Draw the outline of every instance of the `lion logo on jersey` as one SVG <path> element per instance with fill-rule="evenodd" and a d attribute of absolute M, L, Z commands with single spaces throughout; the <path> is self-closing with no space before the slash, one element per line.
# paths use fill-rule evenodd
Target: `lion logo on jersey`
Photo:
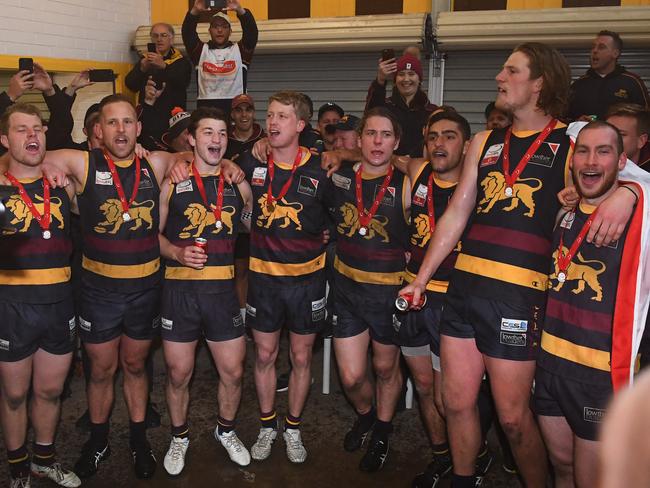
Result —
<path fill-rule="evenodd" d="M 358 211 L 354 204 L 346 203 L 339 207 L 343 218 L 343 222 L 337 226 L 337 231 L 341 234 L 351 237 L 359 230 L 360 226 Z M 368 226 L 368 231 L 364 238 L 367 239 L 372 239 L 377 235 L 383 238 L 381 242 L 390 242 L 388 234 L 385 228 L 389 221 L 387 217 L 383 216 L 377 216 L 372 218 Z"/>
<path fill-rule="evenodd" d="M 6 203 L 6 207 L 10 210 L 14 217 L 10 222 L 11 225 L 17 225 L 22 222 L 24 226 L 16 232 L 27 232 L 34 218 L 31 212 L 19 195 L 12 195 Z M 50 198 L 50 213 L 52 221 L 56 220 L 59 222 L 58 229 L 64 229 L 64 222 L 60 207 L 62 203 L 59 197 Z M 44 213 L 44 201 L 41 196 L 35 195 L 34 207 L 42 216 Z"/>
<path fill-rule="evenodd" d="M 596 260 L 588 260 L 584 259 L 581 253 L 577 253 L 578 263 L 571 262 L 566 272 L 566 278 L 564 282 L 558 281 L 557 285 L 552 289 L 555 291 L 560 291 L 564 284 L 570 281 L 577 281 L 577 287 L 571 291 L 576 295 L 585 291 L 585 285 L 588 285 L 595 294 L 590 300 L 601 302 L 603 298 L 603 290 L 598 279 L 598 275 L 602 274 L 606 269 L 605 265 L 602 261 Z M 558 259 L 558 249 L 553 253 L 554 271 L 550 276 L 550 280 L 556 280 L 559 273 Z M 563 255 L 568 254 L 568 249 L 563 245 L 562 250 Z M 589 264 L 599 264 L 599 269 L 588 265 Z M 549 288 L 551 286 L 549 281 Z"/>
<path fill-rule="evenodd" d="M 105 220 L 97 224 L 94 229 L 96 233 L 103 233 L 116 234 L 125 222 L 122 216 L 123 212 L 121 204 L 118 199 L 107 199 L 99 208 L 104 216 Z M 128 213 L 130 217 L 129 224 L 135 224 L 129 229 L 134 231 L 140 228 L 145 222 L 147 225 L 147 230 L 152 229 L 153 225 L 152 209 L 154 208 L 155 204 L 153 200 L 147 200 L 140 203 L 134 201 L 129 208 Z"/>
<path fill-rule="evenodd" d="M 271 207 L 267 206 L 267 196 L 265 192 L 258 200 L 261 212 L 257 220 L 257 226 L 269 229 L 273 222 L 277 220 L 283 222 L 278 226 L 281 228 L 287 228 L 292 221 L 296 226 L 296 230 L 302 230 L 302 226 L 299 218 L 299 214 L 303 209 L 303 205 L 299 202 L 287 202 L 285 198 L 275 202 Z"/>
<path fill-rule="evenodd" d="M 506 196 L 505 191 L 506 186 L 504 175 L 498 171 L 491 171 L 480 184 L 483 190 L 485 197 L 480 201 L 477 209 L 477 213 L 488 213 L 498 201 L 512 199 L 510 205 L 502 209 L 508 212 L 513 210 L 518 207 L 520 202 L 529 210 L 523 214 L 531 218 L 535 211 L 535 203 L 533 194 L 542 187 L 542 183 L 540 179 L 536 178 L 531 178 L 519 179 L 514 183 L 512 196 Z M 529 185 L 528 182 L 536 182 L 537 186 Z"/>
<path fill-rule="evenodd" d="M 223 226 L 219 228 L 216 227 L 216 219 L 212 210 L 217 207 L 210 203 L 211 211 L 208 211 L 204 205 L 197 203 L 191 203 L 184 212 L 190 224 L 182 229 L 184 231 L 178 235 L 182 238 L 195 237 L 200 237 L 206 227 L 211 226 L 215 228 L 210 232 L 213 234 L 219 234 L 224 228 L 228 229 L 227 235 L 232 235 L 233 231 L 233 222 L 232 218 L 236 211 L 235 207 L 231 206 L 226 206 L 222 208 L 221 219 Z M 197 229 L 192 237 L 189 231 Z"/>
<path fill-rule="evenodd" d="M 430 227 L 430 220 L 426 214 L 420 214 L 415 218 L 414 222 L 417 233 L 417 235 L 411 235 L 411 244 L 422 248 L 426 246 L 431 238 L 432 230 Z"/>

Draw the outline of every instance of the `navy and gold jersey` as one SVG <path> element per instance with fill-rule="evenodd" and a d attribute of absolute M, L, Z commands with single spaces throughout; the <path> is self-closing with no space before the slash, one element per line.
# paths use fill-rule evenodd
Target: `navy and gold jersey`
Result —
<path fill-rule="evenodd" d="M 140 182 L 136 197 L 129 207 L 130 220 L 125 222 L 122 216 L 123 212 L 117 191 L 107 163 L 101 150 L 96 149 L 88 154 L 87 172 L 83 190 L 78 196 L 83 239 L 82 277 L 84 281 L 96 287 L 126 292 L 132 292 L 149 288 L 156 285 L 159 280 L 160 256 L 158 239 L 159 217 L 158 204 L 160 191 L 152 167 L 145 159 L 141 159 Z M 130 200 L 135 182 L 135 164 L 131 161 L 116 161 L 115 165 L 123 187 L 126 198 Z"/>
<path fill-rule="evenodd" d="M 412 184 L 411 201 L 410 248 L 410 259 L 406 267 L 405 281 L 412 282 L 417 274 L 424 259 L 433 230 L 430 225 L 430 221 L 428 213 L 428 184 L 429 178 L 433 171 L 431 166 L 429 161 L 421 167 L 415 180 Z M 459 242 L 455 249 L 445 258 L 427 284 L 427 291 L 445 294 L 447 290 L 449 280 L 462 244 Z M 434 175 L 432 184 L 433 194 L 434 222 L 438 222 L 446 209 L 457 184 L 439 180 Z"/>
<path fill-rule="evenodd" d="M 409 246 L 409 222 L 404 198 L 409 190 L 407 177 L 396 169 L 382 200 L 368 226 L 366 234 L 362 236 L 359 232 L 360 224 L 356 201 L 355 167 L 342 168 L 332 176 L 332 181 L 336 188 L 333 194 L 334 220 L 337 236 L 334 266 L 336 286 L 343 291 L 349 290 L 358 293 L 380 294 L 384 293 L 393 294 L 402 283 L 405 266 L 405 254 Z M 377 177 L 362 177 L 362 191 L 365 210 L 370 209 L 384 181 L 385 175 Z"/>
<path fill-rule="evenodd" d="M 3 231 L 0 240 L 0 296 L 2 300 L 39 304 L 56 303 L 71 295 L 72 291 L 70 280 L 71 274 L 70 262 L 72 250 L 72 244 L 70 236 L 70 203 L 68 193 L 63 188 L 50 188 L 50 239 L 44 239 L 42 235 L 43 231 L 18 193 L 10 197 L 6 204 L 8 222 L 18 231 L 14 233 Z M 32 201 L 42 216 L 44 212 L 43 187 L 43 178 L 35 180 L 19 180 Z"/>
<path fill-rule="evenodd" d="M 237 185 L 231 185 L 224 181 L 223 200 L 221 215 L 221 227 L 217 227 L 213 208 L 217 199 L 218 175 L 203 176 L 205 192 L 210 208 L 206 208 L 196 184 L 194 176 L 170 188 L 168 216 L 164 234 L 173 245 L 183 247 L 194 244 L 194 239 L 203 238 L 207 240 L 207 261 L 202 269 L 195 269 L 183 265 L 174 260 L 165 260 L 165 275 L 166 285 L 178 289 L 203 293 L 209 293 L 232 287 L 232 280 L 234 276 L 234 248 L 239 229 L 244 202 Z"/>
<path fill-rule="evenodd" d="M 612 327 L 623 247 L 627 233 L 627 228 L 620 240 L 599 248 L 585 241 L 581 244 L 566 271 L 566 279 L 563 283 L 558 280 L 559 269 L 557 261 L 559 243 L 561 232 L 564 228 L 563 247 L 566 254 L 595 207 L 581 205 L 574 214 L 568 213 L 561 219 L 554 236 L 552 261 L 545 321 L 541 344 L 542 350 L 538 359 L 538 366 L 563 377 L 590 384 L 611 383 L 611 367 Z"/>
<path fill-rule="evenodd" d="M 480 297 L 518 304 L 543 306 L 546 295 L 553 228 L 556 215 L 560 208 L 557 193 L 564 188 L 568 173 L 571 154 L 571 143 L 564 124 L 558 123 L 530 160 L 513 186 L 513 196 L 506 196 L 502 152 L 506 129 L 493 130 L 487 137 L 478 163 L 477 200 L 476 211 L 471 225 L 463 237 L 463 248 L 457 259 L 452 280 L 454 287 Z M 511 171 L 512 172 L 540 132 L 527 131 L 512 134 L 510 148 Z"/>
<path fill-rule="evenodd" d="M 251 222 L 249 270 L 252 278 L 291 283 L 312 278 L 325 267 L 325 245 L 323 241 L 322 233 L 327 224 L 327 198 L 331 192 L 330 181 L 320 166 L 320 158 L 311 154 L 307 148 L 300 147 L 302 159 L 294 174 L 292 182 L 285 196 L 271 206 L 267 206 L 267 192 L 269 183 L 268 166 L 252 157 L 248 152 L 243 154 L 239 162 L 251 186 L 253 197 L 253 209 Z M 291 176 L 292 163 L 275 162 L 272 194 L 278 197 L 283 186 Z"/>

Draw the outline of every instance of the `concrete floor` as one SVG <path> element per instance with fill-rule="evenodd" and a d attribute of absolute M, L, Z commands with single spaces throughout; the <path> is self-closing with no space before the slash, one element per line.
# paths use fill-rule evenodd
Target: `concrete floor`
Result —
<path fill-rule="evenodd" d="M 167 475 L 161 463 L 169 443 L 169 419 L 166 412 L 163 390 L 165 372 L 161 350 L 155 352 L 155 377 L 152 398 L 162 415 L 162 426 L 148 431 L 148 436 L 159 462 L 155 477 L 147 481 L 137 480 L 133 474 L 131 457 L 128 448 L 128 422 L 124 404 L 119 391 L 112 419 L 110 439 L 112 454 L 93 478 L 84 482 L 82 486 L 91 488 L 154 487 L 196 488 L 217 486 L 226 487 L 288 488 L 363 487 L 410 487 L 413 476 L 424 468 L 429 461 L 430 451 L 415 404 L 413 409 L 399 412 L 394 421 L 395 430 L 391 438 L 391 449 L 386 463 L 380 472 L 372 474 L 362 473 L 357 466 L 363 452 L 347 453 L 342 449 L 342 438 L 355 418 L 342 393 L 333 367 L 330 395 L 322 395 L 322 347 L 315 352 L 313 367 L 314 384 L 303 417 L 302 436 L 310 456 L 303 465 L 293 465 L 286 459 L 284 442 L 280 437 L 275 443 L 271 457 L 263 462 L 253 461 L 245 470 L 233 464 L 221 446 L 213 437 L 217 413 L 216 389 L 217 377 L 206 348 L 202 347 L 199 353 L 191 394 L 190 415 L 191 442 L 184 472 L 175 479 Z M 64 401 L 57 443 L 59 460 L 69 469 L 74 463 L 87 436 L 75 429 L 74 422 L 86 409 L 83 378 L 75 376 L 72 382 L 72 396 Z M 255 440 L 259 429 L 257 404 L 252 373 L 253 346 L 249 341 L 244 389 L 237 427 L 238 435 L 249 448 Z M 489 487 L 520 487 L 516 478 L 502 471 L 498 443 L 491 439 L 496 461 L 482 486 Z M 277 394 L 277 410 L 280 417 L 286 414 L 287 392 Z M 287 354 L 283 349 L 280 354 L 280 370 L 286 371 Z M 8 479 L 4 456 L 0 465 L 0 479 Z M 49 481 L 33 480 L 32 487 L 55 486 Z M 447 487 L 450 481 L 444 480 L 438 486 Z"/>

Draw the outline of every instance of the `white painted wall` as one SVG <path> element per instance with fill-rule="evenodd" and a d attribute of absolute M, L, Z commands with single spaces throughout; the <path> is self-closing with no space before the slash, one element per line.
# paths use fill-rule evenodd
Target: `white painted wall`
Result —
<path fill-rule="evenodd" d="M 0 54 L 10 54 L 34 57 L 42 56 L 46 57 L 117 62 L 130 62 L 135 60 L 129 49 L 136 27 L 150 23 L 150 0 L 0 0 Z"/>

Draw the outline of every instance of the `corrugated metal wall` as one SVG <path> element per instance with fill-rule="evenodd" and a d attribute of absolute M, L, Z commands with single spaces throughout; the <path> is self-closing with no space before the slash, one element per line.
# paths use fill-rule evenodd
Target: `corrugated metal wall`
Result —
<path fill-rule="evenodd" d="M 476 132 L 484 128 L 484 108 L 489 102 L 494 100 L 496 93 L 496 83 L 494 78 L 511 51 L 452 51 L 447 54 L 445 69 L 444 95 L 444 103 L 454 106 L 458 111 L 468 119 L 472 126 L 472 130 Z M 625 67 L 643 77 L 646 85 L 650 86 L 650 49 L 629 49 L 624 52 L 620 61 Z M 582 75 L 589 67 L 587 50 L 562 50 L 572 68 L 572 75 L 574 79 Z"/>

